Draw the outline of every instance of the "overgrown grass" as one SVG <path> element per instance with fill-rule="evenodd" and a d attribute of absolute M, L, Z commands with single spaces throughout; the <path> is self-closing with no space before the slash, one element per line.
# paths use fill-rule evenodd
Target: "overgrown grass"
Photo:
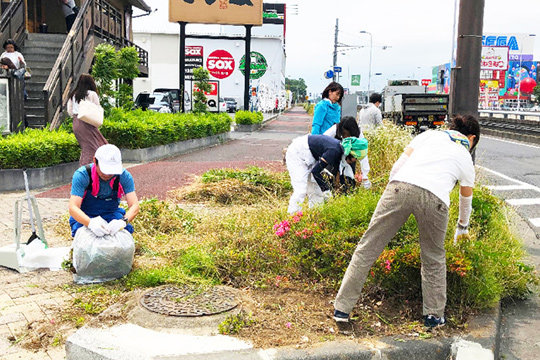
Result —
<path fill-rule="evenodd" d="M 182 193 L 182 207 L 174 203 L 178 196 L 169 201 L 148 200 L 142 203 L 140 215 L 135 219 L 136 261 L 134 269 L 127 277 L 107 286 L 120 287 L 123 291 L 166 284 L 173 284 L 203 287 L 218 284 L 229 284 L 239 287 L 263 288 L 279 276 L 293 282 L 337 290 L 355 248 L 366 230 L 386 183 L 390 168 L 411 138 L 407 132 L 386 123 L 382 128 L 366 134 L 370 142 L 370 161 L 376 186 L 369 190 L 359 188 L 345 196 L 336 196 L 324 205 L 291 216 L 285 212 L 290 188 L 285 176 L 257 168 L 212 170 L 200 177 L 196 187 Z M 460 319 L 469 310 L 489 307 L 503 297 L 524 297 L 538 281 L 534 269 L 525 263 L 526 255 L 509 219 L 510 209 L 481 185 L 475 187 L 470 233 L 472 238 L 452 244 L 458 213 L 458 188 L 451 193 L 451 210 L 445 247 L 447 251 L 448 306 L 452 317 Z M 420 295 L 420 252 L 416 222 L 412 216 L 392 240 L 374 265 L 365 288 L 366 295 L 381 295 L 418 300 Z M 264 190 L 269 198 L 253 202 L 251 197 L 235 197 L 239 190 L 250 187 Z M 231 200 L 226 207 L 212 207 L 218 190 Z M 197 206 L 186 204 L 190 191 L 197 192 Z"/>

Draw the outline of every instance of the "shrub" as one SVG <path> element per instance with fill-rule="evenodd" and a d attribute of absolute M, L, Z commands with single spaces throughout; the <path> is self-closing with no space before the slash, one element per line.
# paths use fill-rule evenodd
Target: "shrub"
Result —
<path fill-rule="evenodd" d="M 304 106 L 304 108 L 309 115 L 313 116 L 314 114 L 314 110 L 315 104 L 309 103 L 305 103 Z"/>
<path fill-rule="evenodd" d="M 241 110 L 236 112 L 234 120 L 236 124 L 246 125 L 259 124 L 263 122 L 263 116 L 262 112 L 252 112 L 244 110 Z"/>
<path fill-rule="evenodd" d="M 78 161 L 80 154 L 80 147 L 74 135 L 64 131 L 50 131 L 46 129 L 26 129 L 24 132 L 12 134 L 6 137 L 0 138 L 0 169 L 36 168 L 52 166 L 57 164 Z"/>
<path fill-rule="evenodd" d="M 212 113 L 202 114 L 187 113 L 183 114 L 169 114 L 138 110 L 126 112 L 119 109 L 113 109 L 110 116 L 99 129 L 110 143 L 114 143 L 120 148 L 134 149 L 143 148 L 214 135 L 230 131 L 232 120 L 228 114 L 222 113 L 216 114 Z"/>

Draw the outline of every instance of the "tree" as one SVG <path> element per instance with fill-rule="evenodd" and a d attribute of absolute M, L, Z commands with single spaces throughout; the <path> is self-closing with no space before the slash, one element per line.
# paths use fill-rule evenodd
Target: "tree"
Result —
<path fill-rule="evenodd" d="M 195 85 L 198 90 L 193 93 L 194 105 L 194 113 L 202 113 L 207 112 L 207 106 L 206 104 L 207 100 L 205 92 L 211 92 L 211 86 L 208 81 L 209 79 L 209 71 L 201 67 L 194 69 L 193 73 L 193 77 L 195 81 Z"/>
<path fill-rule="evenodd" d="M 540 102 L 540 85 L 536 85 L 533 90 L 533 94 L 535 98 L 535 102 L 538 103 Z"/>
<path fill-rule="evenodd" d="M 133 47 L 126 47 L 117 51 L 113 45 L 103 43 L 96 47 L 92 69 L 92 75 L 96 81 L 100 98 L 100 102 L 107 112 L 112 108 L 111 99 L 114 99 L 116 106 L 126 109 L 131 109 L 133 106 L 133 89 L 131 84 L 133 79 L 139 75 L 139 59 L 137 50 Z"/>
<path fill-rule="evenodd" d="M 298 80 L 296 79 L 286 78 L 285 81 L 286 90 L 288 90 L 292 91 L 295 95 L 295 98 L 298 102 L 298 98 L 304 100 L 307 93 L 307 86 L 305 83 L 304 79 L 300 78 Z"/>

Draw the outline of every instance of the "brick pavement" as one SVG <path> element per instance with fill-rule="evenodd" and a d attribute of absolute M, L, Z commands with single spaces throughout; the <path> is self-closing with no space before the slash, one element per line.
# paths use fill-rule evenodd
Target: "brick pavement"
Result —
<path fill-rule="evenodd" d="M 62 285 L 72 283 L 71 275 L 63 271 L 50 271 L 43 269 L 22 274 L 0 266 L 0 359 L 38 360 L 51 360 L 64 359 L 65 355 L 63 340 L 61 346 L 49 346 L 46 352 L 42 349 L 35 351 L 23 349 L 15 339 L 25 336 L 37 335 L 36 325 L 55 324 L 54 314 L 72 300 L 70 294 L 62 290 Z M 303 123 L 298 116 L 289 123 L 277 120 L 265 125 L 266 131 L 248 134 L 237 133 L 231 138 L 239 140 L 216 147 L 179 156 L 159 162 L 146 164 L 124 164 L 137 174 L 137 185 L 142 194 L 149 192 L 155 196 L 159 194 L 163 186 L 170 187 L 170 183 L 185 184 L 188 174 L 201 173 L 209 167 L 243 167 L 247 164 L 258 165 L 273 163 L 279 167 L 282 157 L 281 150 L 291 139 L 307 132 L 310 119 L 303 110 L 303 108 L 287 115 L 304 115 Z M 29 193 L 37 197 L 39 211 L 44 225 L 45 235 L 51 247 L 69 246 L 71 242 L 59 238 L 51 228 L 58 218 L 67 213 L 69 190 L 69 186 L 33 190 Z M 23 197 L 25 192 L 0 193 L 0 246 L 8 245 L 13 242 L 13 215 L 15 201 Z M 28 214 L 25 203 L 23 213 L 23 225 L 21 241 L 25 243 L 31 233 Z M 152 176 L 157 173 L 159 178 L 165 178 L 169 180 L 168 184 L 156 183 Z M 65 340 L 70 334 L 64 331 L 58 332 Z M 153 182 L 152 187 L 145 182 Z"/>

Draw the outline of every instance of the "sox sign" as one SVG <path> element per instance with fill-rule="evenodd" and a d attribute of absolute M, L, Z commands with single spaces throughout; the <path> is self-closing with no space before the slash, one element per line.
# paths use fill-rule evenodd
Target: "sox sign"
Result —
<path fill-rule="evenodd" d="M 235 67 L 235 63 L 234 59 L 230 53 L 224 50 L 216 50 L 209 55 L 207 59 L 206 65 L 207 69 L 212 76 L 219 79 L 223 79 L 229 77 L 233 72 Z"/>

